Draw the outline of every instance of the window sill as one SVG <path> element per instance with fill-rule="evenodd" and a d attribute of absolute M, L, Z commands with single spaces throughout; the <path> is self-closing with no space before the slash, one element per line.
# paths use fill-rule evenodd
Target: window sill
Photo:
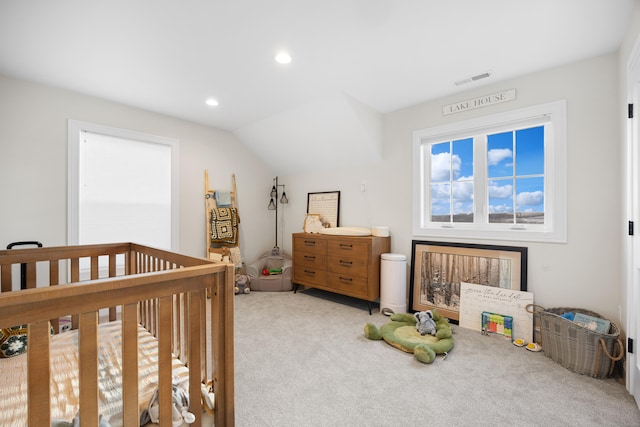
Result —
<path fill-rule="evenodd" d="M 509 230 L 493 228 L 473 228 L 455 224 L 442 224 L 444 226 L 413 229 L 413 237 L 425 237 L 450 238 L 469 240 L 469 239 L 486 240 L 499 240 L 529 242 L 560 243 L 564 244 L 568 243 L 566 233 L 535 230 L 524 228 L 509 229 Z"/>

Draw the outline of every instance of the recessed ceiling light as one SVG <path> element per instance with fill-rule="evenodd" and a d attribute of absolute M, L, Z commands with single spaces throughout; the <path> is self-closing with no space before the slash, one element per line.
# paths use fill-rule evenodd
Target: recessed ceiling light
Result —
<path fill-rule="evenodd" d="M 215 107 L 219 105 L 219 103 L 216 99 L 210 98 L 205 101 L 208 106 Z"/>
<path fill-rule="evenodd" d="M 280 63 L 281 64 L 288 64 L 290 63 L 292 59 L 290 55 L 285 52 L 281 52 L 277 54 L 275 58 L 276 62 Z"/>

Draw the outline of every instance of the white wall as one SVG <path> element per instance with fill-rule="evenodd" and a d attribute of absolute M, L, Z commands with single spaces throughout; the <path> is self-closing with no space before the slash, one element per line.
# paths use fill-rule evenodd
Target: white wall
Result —
<path fill-rule="evenodd" d="M 617 54 L 604 56 L 473 90 L 446 98 L 425 103 L 385 115 L 383 135 L 383 161 L 366 167 L 350 168 L 282 177 L 281 181 L 291 188 L 291 204 L 285 214 L 287 233 L 301 231 L 306 205 L 306 192 L 341 190 L 341 225 L 369 226 L 374 225 L 389 225 L 392 233 L 392 252 L 406 254 L 410 261 L 412 235 L 411 160 L 413 131 L 452 122 L 562 99 L 567 99 L 568 169 L 568 244 L 491 241 L 468 241 L 472 243 L 504 244 L 529 247 L 528 290 L 533 292 L 536 303 L 549 307 L 578 307 L 593 310 L 620 323 L 619 308 L 621 304 L 621 244 L 624 228 L 619 219 L 621 215 L 619 120 Z M 513 88 L 517 89 L 517 100 L 485 108 L 443 117 L 441 112 L 443 105 Z M 360 192 L 360 182 L 367 181 L 367 192 Z M 419 240 L 430 240 L 422 236 Z"/>
<path fill-rule="evenodd" d="M 290 204 L 283 207 L 280 247 L 291 250 L 291 233 L 302 230 L 308 192 L 341 190 L 341 224 L 358 226 L 387 225 L 391 228 L 393 252 L 411 255 L 411 148 L 413 131 L 450 122 L 561 99 L 567 99 L 568 129 L 568 244 L 550 244 L 516 242 L 506 243 L 529 246 L 528 289 L 533 292 L 537 303 L 547 307 L 582 307 L 596 311 L 620 323 L 618 306 L 623 305 L 621 260 L 624 231 L 620 178 L 621 146 L 618 54 L 611 54 L 425 103 L 385 115 L 383 133 L 383 161 L 366 166 L 280 176 L 280 183 L 285 184 Z M 213 187 L 230 185 L 230 174 L 236 172 L 241 216 L 241 244 L 248 262 L 273 245 L 273 212 L 266 210 L 272 175 L 263 163 L 253 155 L 230 133 L 58 89 L 0 76 L 0 247 L 17 240 L 39 240 L 48 246 L 66 244 L 66 196 L 67 118 L 75 119 L 178 139 L 180 143 L 180 252 L 200 256 L 204 254 L 203 170 L 208 167 Z M 517 101 L 444 117 L 440 114 L 442 105 L 511 88 L 517 88 Z M 363 180 L 367 191 L 360 192 Z"/>
<path fill-rule="evenodd" d="M 179 226 L 179 251 L 187 255 L 205 256 L 204 170 L 208 168 L 211 188 L 230 189 L 232 172 L 236 174 L 239 210 L 241 215 L 240 238 L 244 257 L 249 262 L 273 246 L 273 230 L 272 213 L 266 209 L 272 176 L 268 168 L 230 133 L 72 92 L 0 76 L 0 206 L 0 249 L 12 241 L 37 240 L 48 246 L 66 245 L 67 239 L 67 119 L 73 119 L 177 139 L 180 145 L 179 182 L 180 217 Z"/>

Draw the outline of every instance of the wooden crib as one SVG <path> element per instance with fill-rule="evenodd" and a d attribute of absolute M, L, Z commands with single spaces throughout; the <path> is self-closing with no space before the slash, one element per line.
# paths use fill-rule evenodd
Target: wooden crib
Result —
<path fill-rule="evenodd" d="M 172 425 L 172 371 L 177 359 L 188 368 L 189 410 L 197 417 L 192 426 L 201 426 L 203 417 L 202 384 L 212 381 L 215 398 L 214 420 L 217 427 L 234 426 L 234 291 L 234 265 L 213 262 L 131 243 L 6 250 L 0 250 L 0 329 L 28 323 L 27 354 L 0 360 L 0 373 L 5 361 L 21 357 L 26 358 L 26 426 L 50 426 L 52 421 L 51 404 L 55 388 L 51 381 L 51 350 L 52 330 L 59 331 L 59 319 L 71 319 L 72 330 L 58 335 L 77 333 L 78 376 L 77 385 L 79 408 L 75 408 L 83 425 L 98 426 L 100 382 L 98 378 L 98 363 L 100 347 L 98 331 L 104 322 L 121 322 L 121 356 L 121 421 L 124 426 L 139 426 L 140 411 L 148 402 L 140 401 L 138 351 L 139 331 L 142 327 L 157 339 L 157 385 L 161 425 Z M 21 264 L 27 289 L 20 291 Z"/>

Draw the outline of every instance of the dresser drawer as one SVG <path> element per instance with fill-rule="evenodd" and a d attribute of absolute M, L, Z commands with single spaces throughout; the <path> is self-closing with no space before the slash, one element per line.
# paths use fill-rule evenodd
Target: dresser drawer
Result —
<path fill-rule="evenodd" d="M 365 242 L 340 241 L 338 240 L 329 240 L 327 244 L 328 255 L 333 256 L 345 256 L 347 255 L 354 259 L 357 258 L 364 260 L 366 263 L 369 249 L 369 245 Z"/>
<path fill-rule="evenodd" d="M 367 278 L 356 276 L 331 272 L 327 272 L 327 281 L 326 286 L 351 296 L 357 297 L 359 296 L 367 296 Z"/>
<path fill-rule="evenodd" d="M 326 269 L 327 265 L 327 258 L 324 254 L 320 254 L 312 252 L 304 252 L 297 250 L 294 253 L 294 265 L 297 267 L 302 267 L 314 269 Z"/>
<path fill-rule="evenodd" d="M 293 271 L 293 281 L 303 285 L 307 284 L 314 285 L 325 285 L 326 279 L 326 272 L 325 270 L 310 268 L 300 267 L 297 265 L 295 265 Z"/>
<path fill-rule="evenodd" d="M 317 254 L 326 255 L 327 241 L 321 238 L 316 238 L 312 236 L 306 237 L 295 237 L 293 243 L 293 248 L 294 252 L 300 251 L 305 252 Z"/>
<path fill-rule="evenodd" d="M 346 253 L 345 254 L 335 255 L 329 255 L 328 260 L 328 270 L 332 272 L 363 277 L 367 277 L 368 269 L 368 257 L 365 252 L 364 260 L 361 256 L 353 256 L 356 254 Z"/>

